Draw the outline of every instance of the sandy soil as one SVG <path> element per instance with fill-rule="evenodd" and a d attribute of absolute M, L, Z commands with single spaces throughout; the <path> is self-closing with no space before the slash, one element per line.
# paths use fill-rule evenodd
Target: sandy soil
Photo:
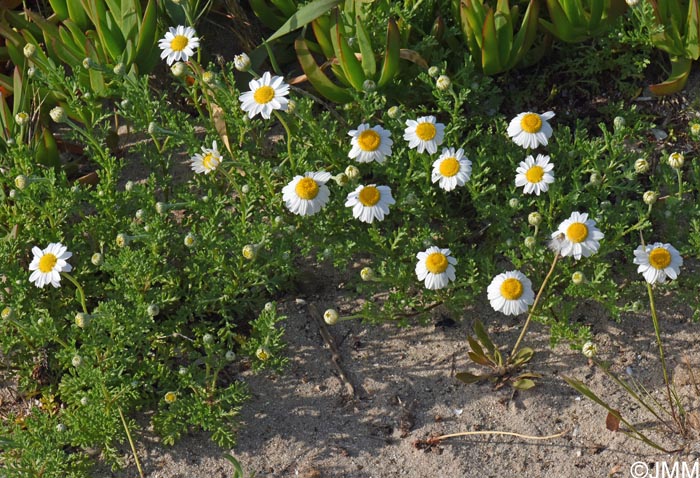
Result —
<path fill-rule="evenodd" d="M 339 352 L 341 365 L 355 389 L 355 398 L 341 378 L 331 359 L 331 351 L 319 332 L 319 322 L 309 314 L 310 306 L 322 311 L 329 307 L 353 307 L 342 291 L 325 290 L 281 301 L 280 308 L 287 317 L 285 334 L 291 364 L 283 374 L 242 372 L 242 378 L 249 383 L 254 398 L 243 407 L 238 445 L 231 451 L 247 471 L 258 477 L 350 477 L 354 478 L 433 477 L 462 477 L 477 473 L 482 477 L 631 477 L 630 467 L 638 461 L 637 472 L 648 466 L 651 474 L 661 462 L 694 464 L 700 456 L 700 443 L 695 436 L 685 441 L 685 451 L 672 455 L 663 454 L 621 433 L 606 430 L 604 410 L 569 387 L 560 377 L 565 374 L 584 381 L 629 419 L 661 444 L 675 448 L 673 438 L 663 432 L 650 414 L 629 399 L 602 371 L 565 345 L 550 349 L 547 331 L 535 323 L 525 342 L 536 350 L 532 369 L 543 375 L 534 389 L 516 393 L 508 386 L 495 391 L 491 384 L 465 385 L 455 378 L 456 371 L 480 372 L 468 359 L 466 338 L 476 317 L 484 321 L 497 343 L 513 345 L 522 321 L 493 312 L 485 301 L 446 321 L 444 311 L 435 310 L 434 323 L 447 325 L 414 326 L 402 329 L 392 325 L 366 326 L 352 320 L 328 328 Z M 602 360 L 611 361 L 613 370 L 621 374 L 631 372 L 661 400 L 664 390 L 651 319 L 644 314 L 626 316 L 620 324 L 608 320 L 592 306 L 581 308 L 592 327 Z M 171 448 L 159 446 L 157 439 L 145 432 L 141 434 L 139 448 L 146 475 L 152 478 L 231 477 L 234 469 L 222 456 L 230 450 L 220 450 L 202 433 L 190 435 Z M 700 355 L 691 345 L 697 341 L 697 324 L 692 323 L 687 309 L 660 313 L 668 360 L 679 390 L 690 410 L 697 410 L 699 403 L 686 368 L 679 363 L 686 356 L 697 372 Z M 451 438 L 431 447 L 417 446 L 417 442 L 436 435 L 479 430 L 497 430 L 540 436 L 563 433 L 561 437 L 540 441 L 490 435 Z M 136 477 L 135 466 L 114 474 L 102 470 L 94 476 Z"/>

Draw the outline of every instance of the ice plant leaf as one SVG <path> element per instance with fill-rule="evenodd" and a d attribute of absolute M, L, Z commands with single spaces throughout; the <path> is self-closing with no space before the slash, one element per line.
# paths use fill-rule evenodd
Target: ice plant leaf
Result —
<path fill-rule="evenodd" d="M 140 73 L 146 73 L 151 71 L 159 59 L 158 50 L 152 47 L 156 44 L 157 32 L 157 9 L 155 0 L 149 0 L 144 13 L 139 29 L 139 33 L 133 60 L 137 67 Z"/>
<path fill-rule="evenodd" d="M 364 82 L 366 78 L 360 62 L 356 57 L 354 53 L 348 44 L 346 39 L 342 32 L 343 28 L 342 20 L 339 12 L 335 9 L 331 31 L 331 37 L 336 55 L 340 65 L 346 77 L 354 89 L 358 91 L 362 91 Z"/>
<path fill-rule="evenodd" d="M 300 38 L 295 41 L 295 48 L 299 62 L 309 81 L 317 91 L 330 100 L 339 103 L 349 103 L 353 98 L 351 94 L 331 81 L 319 67 L 308 49 L 305 39 Z"/>
<path fill-rule="evenodd" d="M 369 36 L 362 23 L 360 17 L 357 17 L 355 26 L 357 38 L 361 56 L 361 65 L 367 78 L 374 78 L 376 71 L 376 62 L 372 45 Z"/>
<path fill-rule="evenodd" d="M 655 95 L 660 96 L 672 94 L 682 90 L 684 87 L 688 79 L 692 65 L 692 60 L 686 58 L 676 57 L 671 59 L 672 70 L 669 78 L 663 82 L 649 86 L 649 90 Z"/>
<path fill-rule="evenodd" d="M 484 380 L 488 378 L 488 376 L 477 375 L 466 372 L 460 372 L 456 373 L 455 377 L 459 380 L 467 384 L 472 384 Z"/>
<path fill-rule="evenodd" d="M 294 14 L 274 33 L 265 41 L 270 42 L 283 36 L 297 29 L 302 27 L 329 11 L 334 7 L 341 3 L 341 0 L 315 0 L 302 7 Z"/>
<path fill-rule="evenodd" d="M 519 379 L 512 382 L 512 386 L 515 388 L 519 390 L 527 390 L 534 387 L 535 386 L 535 382 L 533 380 L 525 378 L 521 378 L 523 379 Z"/>
<path fill-rule="evenodd" d="M 324 15 L 314 20 L 311 25 L 318 44 L 323 54 L 328 58 L 334 58 L 334 52 L 332 43 L 329 32 L 330 30 L 330 16 Z"/>
<path fill-rule="evenodd" d="M 380 88 L 387 84 L 395 75 L 399 68 L 400 48 L 400 33 L 397 24 L 393 19 L 389 19 L 387 27 L 386 45 L 380 77 L 376 85 Z"/>

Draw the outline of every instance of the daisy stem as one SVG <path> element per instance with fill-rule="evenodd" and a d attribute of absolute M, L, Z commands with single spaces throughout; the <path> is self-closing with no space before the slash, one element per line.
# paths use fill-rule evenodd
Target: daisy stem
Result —
<path fill-rule="evenodd" d="M 660 331 L 651 284 L 646 283 L 649 298 L 652 320 L 654 327 L 657 342 L 659 349 L 659 354 L 664 381 L 666 386 L 667 396 L 673 419 L 675 423 L 679 423 L 678 417 L 676 416 L 673 398 L 672 397 L 663 348 L 662 344 Z"/>
<path fill-rule="evenodd" d="M 290 162 L 290 167 L 293 173 L 296 167 L 292 154 L 291 145 L 291 140 L 292 136 L 291 131 L 287 123 L 279 112 L 273 109 L 273 112 L 280 122 L 284 128 L 286 132 L 287 138 L 287 154 L 288 154 L 287 158 Z M 279 165 L 283 165 L 286 159 Z"/>
<path fill-rule="evenodd" d="M 682 199 L 683 188 L 682 173 L 680 168 L 676 170 L 678 179 L 678 199 Z"/>
<path fill-rule="evenodd" d="M 142 469 L 134 443 L 124 416 L 120 406 L 118 406 L 117 409 L 119 413 L 121 421 L 128 439 L 132 452 L 140 477 L 144 478 L 143 470 Z"/>
<path fill-rule="evenodd" d="M 556 253 L 549 270 L 539 289 L 522 330 L 510 354 L 509 359 L 513 358 L 518 350 L 521 342 L 524 337 L 537 306 L 540 298 L 554 270 L 560 254 Z"/>
<path fill-rule="evenodd" d="M 83 288 L 73 276 L 66 272 L 61 272 L 60 274 L 74 284 L 78 291 L 80 296 L 80 300 L 83 312 L 87 314 L 88 312 L 86 305 L 85 293 Z"/>

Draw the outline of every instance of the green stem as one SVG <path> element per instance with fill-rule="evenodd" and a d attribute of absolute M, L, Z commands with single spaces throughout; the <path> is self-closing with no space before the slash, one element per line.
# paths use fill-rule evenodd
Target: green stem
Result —
<path fill-rule="evenodd" d="M 88 314 L 88 310 L 86 306 L 86 298 L 84 290 L 78 282 L 73 276 L 66 272 L 61 272 L 60 274 L 74 284 L 78 291 L 79 292 L 81 305 L 84 313 Z"/>
<path fill-rule="evenodd" d="M 663 376 L 666 387 L 667 396 L 673 419 L 676 424 L 680 423 L 675 411 L 674 401 L 671 393 L 671 389 L 668 375 L 664 353 L 662 344 L 660 331 L 651 284 L 646 283 L 649 299 L 652 319 L 654 327 L 657 342 L 659 349 L 659 354 Z"/>
<path fill-rule="evenodd" d="M 515 357 L 515 355 L 524 337 L 537 306 L 540 298 L 545 288 L 548 281 L 553 273 L 559 257 L 561 257 L 556 252 L 550 268 L 546 276 L 539 289 L 522 330 L 509 356 L 509 360 Z"/>
<path fill-rule="evenodd" d="M 678 179 L 678 198 L 682 200 L 683 188 L 682 173 L 680 168 L 676 170 Z"/>
<path fill-rule="evenodd" d="M 125 418 L 121 409 L 121 407 L 117 407 L 118 411 L 130 445 L 140 477 L 144 478 L 143 470 L 142 469 L 134 443 L 127 424 Z"/>
<path fill-rule="evenodd" d="M 273 110 L 273 112 L 284 128 L 286 132 L 287 138 L 287 154 L 288 154 L 287 158 L 290 162 L 290 167 L 294 174 L 296 167 L 292 154 L 291 145 L 292 134 L 291 136 L 291 131 L 287 123 L 282 116 L 277 110 Z M 283 165 L 286 159 L 279 165 Z"/>

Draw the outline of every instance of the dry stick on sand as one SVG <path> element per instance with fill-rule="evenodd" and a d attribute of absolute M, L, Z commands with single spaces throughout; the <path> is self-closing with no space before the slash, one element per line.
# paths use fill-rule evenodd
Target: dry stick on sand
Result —
<path fill-rule="evenodd" d="M 358 398 L 356 389 L 342 365 L 342 358 L 334 339 L 330 333 L 320 313 L 313 303 L 308 305 L 308 310 L 310 314 L 315 320 L 319 327 L 319 332 L 331 351 L 331 360 L 335 367 L 342 381 L 352 396 L 356 399 Z"/>
<path fill-rule="evenodd" d="M 464 432 L 442 435 L 435 437 L 430 437 L 424 440 L 418 440 L 416 444 L 419 445 L 430 445 L 428 446 L 436 445 L 445 439 L 463 436 L 484 435 L 491 435 L 512 436 L 523 439 L 532 440 L 547 440 L 562 437 L 570 431 L 568 429 L 559 433 L 546 436 L 534 436 L 521 434 L 512 432 L 500 431 L 493 431 L 489 430 Z"/>

